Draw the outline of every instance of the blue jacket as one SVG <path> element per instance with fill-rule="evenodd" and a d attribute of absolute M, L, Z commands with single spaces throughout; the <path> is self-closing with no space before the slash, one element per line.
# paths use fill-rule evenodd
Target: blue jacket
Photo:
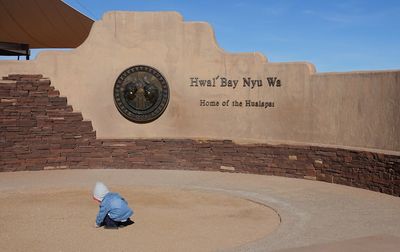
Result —
<path fill-rule="evenodd" d="M 133 210 L 128 207 L 128 203 L 117 193 L 110 192 L 105 195 L 105 196 L 101 202 L 99 208 L 100 208 L 96 218 L 96 223 L 99 227 L 108 213 L 109 217 L 115 221 L 122 221 L 127 219 L 133 215 Z"/>

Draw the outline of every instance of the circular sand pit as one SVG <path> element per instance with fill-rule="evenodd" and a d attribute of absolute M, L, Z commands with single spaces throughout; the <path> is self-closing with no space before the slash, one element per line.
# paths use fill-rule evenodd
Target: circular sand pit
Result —
<path fill-rule="evenodd" d="M 115 230 L 108 230 L 94 227 L 94 221 L 99 206 L 91 199 L 91 189 L 79 190 L 55 190 L 45 189 L 37 191 L 0 192 L 0 247 L 5 251 L 184 251 L 211 251 L 238 246 L 265 237 L 276 229 L 280 223 L 280 217 L 275 211 L 268 207 L 248 200 L 220 193 L 166 188 L 142 187 L 109 187 L 114 191 L 120 192 L 135 212 L 133 219 L 136 223 L 126 228 Z"/>

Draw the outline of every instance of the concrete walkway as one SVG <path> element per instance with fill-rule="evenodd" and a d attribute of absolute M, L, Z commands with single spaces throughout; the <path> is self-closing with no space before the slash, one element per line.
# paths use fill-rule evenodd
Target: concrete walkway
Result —
<path fill-rule="evenodd" d="M 111 186 L 145 186 L 178 188 L 220 192 L 258 202 L 269 206 L 278 212 L 281 218 L 281 223 L 278 229 L 270 235 L 254 242 L 242 245 L 229 251 L 359 251 L 360 247 L 372 248 L 376 251 L 397 251 L 400 246 L 400 198 L 365 190 L 321 182 L 269 176 L 213 172 L 150 170 L 112 170 L 72 170 L 0 173 L 0 192 L 21 191 L 33 189 L 82 188 L 91 188 L 95 181 L 100 180 Z"/>

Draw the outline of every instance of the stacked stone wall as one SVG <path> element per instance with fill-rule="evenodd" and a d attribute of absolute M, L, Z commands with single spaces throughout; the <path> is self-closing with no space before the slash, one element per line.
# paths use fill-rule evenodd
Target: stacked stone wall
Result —
<path fill-rule="evenodd" d="M 29 170 L 113 168 L 134 169 L 175 169 L 234 172 L 291 177 L 323 181 L 367 189 L 400 197 L 400 156 L 363 151 L 313 146 L 300 146 L 257 144 L 237 144 L 229 140 L 154 139 L 98 139 L 90 121 L 84 120 L 82 114 L 75 111 L 51 84 L 50 80 L 40 75 L 9 75 L 0 82 L 0 171 L 18 171 Z"/>
<path fill-rule="evenodd" d="M 82 114 L 73 111 L 72 106 L 68 105 L 66 97 L 60 97 L 59 91 L 55 90 L 49 79 L 45 79 L 40 75 L 9 75 L 0 82 L 0 118 L 1 122 L 0 127 L 1 132 L 0 135 L 1 157 L 0 166 L 2 171 L 26 170 L 39 170 L 49 167 L 55 167 L 59 168 L 76 165 L 80 163 L 70 157 L 74 153 L 78 147 L 87 145 L 91 142 L 95 141 L 96 135 L 93 130 L 91 122 L 83 120 Z"/>

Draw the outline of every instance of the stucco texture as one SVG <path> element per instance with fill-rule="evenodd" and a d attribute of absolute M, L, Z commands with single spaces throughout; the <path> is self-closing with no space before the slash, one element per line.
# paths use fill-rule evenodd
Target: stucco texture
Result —
<path fill-rule="evenodd" d="M 82 45 L 72 51 L 49 51 L 40 53 L 36 59 L 28 62 L 0 61 L 0 74 L 4 76 L 14 73 L 40 73 L 52 79 L 52 83 L 76 110 L 81 111 L 85 119 L 91 120 L 99 138 L 109 139 L 150 138 L 230 139 L 239 142 L 290 143 L 343 146 L 354 148 L 367 148 L 391 151 L 400 151 L 400 103 L 398 97 L 400 93 L 400 71 L 364 72 L 329 74 L 318 74 L 311 63 L 270 63 L 261 53 L 227 53 L 217 45 L 210 24 L 199 22 L 184 22 L 182 16 L 175 12 L 111 12 L 104 15 L 102 20 L 95 22 L 87 39 Z M 134 65 L 149 65 L 161 72 L 168 82 L 170 91 L 169 105 L 162 116 L 150 123 L 138 124 L 128 121 L 118 111 L 113 100 L 113 88 L 119 73 Z M 199 87 L 191 86 L 193 78 L 216 80 L 216 87 Z M 268 102 L 273 102 L 273 107 L 245 107 L 245 100 Z M 236 87 L 221 87 L 221 78 L 239 81 Z M 244 86 L 244 79 L 262 80 L 262 86 Z M 266 77 L 275 78 L 280 81 L 281 86 L 270 87 Z M 218 101 L 220 106 L 201 106 L 201 100 Z M 242 101 L 242 106 L 233 107 L 233 100 Z M 229 100 L 226 107 L 221 104 Z"/>

